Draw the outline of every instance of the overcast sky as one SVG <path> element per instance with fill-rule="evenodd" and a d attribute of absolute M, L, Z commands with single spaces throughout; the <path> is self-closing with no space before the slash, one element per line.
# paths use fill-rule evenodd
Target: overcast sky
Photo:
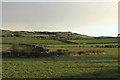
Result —
<path fill-rule="evenodd" d="M 116 2 L 3 2 L 2 7 L 3 11 L 3 29 L 16 30 L 22 30 L 39 31 L 70 31 L 91 36 L 117 36 L 118 32 L 118 7 Z"/>

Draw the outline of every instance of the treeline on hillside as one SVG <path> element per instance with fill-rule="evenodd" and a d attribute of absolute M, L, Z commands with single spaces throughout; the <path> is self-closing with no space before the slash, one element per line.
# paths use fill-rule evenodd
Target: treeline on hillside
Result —
<path fill-rule="evenodd" d="M 14 31 L 6 30 L 2 30 L 1 29 L 2 33 L 1 37 L 32 37 L 38 39 L 46 39 L 50 40 L 48 39 L 61 40 L 79 40 L 92 39 L 93 37 L 85 35 L 82 35 L 77 33 L 73 33 L 69 31 L 67 32 L 51 32 L 43 31 L 45 32 L 37 31 L 32 31 L 34 32 L 26 31 Z"/>

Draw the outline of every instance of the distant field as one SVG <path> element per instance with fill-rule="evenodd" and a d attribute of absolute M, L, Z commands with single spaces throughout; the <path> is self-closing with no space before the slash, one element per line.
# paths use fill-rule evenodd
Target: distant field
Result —
<path fill-rule="evenodd" d="M 112 45 L 118 45 L 118 43 L 111 43 L 109 44 L 67 44 L 61 45 L 63 44 L 57 45 L 49 45 L 49 44 L 46 46 L 51 47 L 82 47 L 83 46 L 88 47 L 95 46 L 99 46 Z"/>
<path fill-rule="evenodd" d="M 45 44 L 65 44 L 65 42 L 58 40 L 43 40 L 37 39 L 30 37 L 24 38 L 26 37 L 16 37 L 15 39 L 12 37 L 3 37 L 2 39 L 2 43 L 32 43 Z M 116 43 L 117 45 L 118 41 L 118 38 L 109 38 L 105 39 L 98 39 L 84 40 L 67 40 L 67 41 L 80 44 L 80 43 L 85 44 L 89 43 L 93 44 L 91 43 L 96 44 L 94 43 L 98 44 L 96 43 L 103 44 L 109 44 L 107 43 L 111 44 L 115 44 Z M 66 44 L 67 44 L 67 43 L 66 42 Z"/>
<path fill-rule="evenodd" d="M 88 38 L 94 38 L 92 36 L 82 35 L 73 35 L 76 37 Z"/>
<path fill-rule="evenodd" d="M 17 43 L 15 44 L 20 43 L 30 43 L 43 44 L 66 44 L 64 42 L 57 40 L 45 40 L 35 39 L 30 37 L 24 38 L 26 37 L 21 38 L 23 37 L 16 37 L 16 39 L 15 39 L 12 37 L 6 37 L 2 38 L 2 43 Z"/>
<path fill-rule="evenodd" d="M 67 40 L 75 43 L 84 43 L 82 44 L 91 43 L 101 43 L 102 44 L 107 43 L 105 44 L 110 43 L 118 43 L 118 38 L 109 38 L 105 39 L 97 39 L 85 40 Z"/>
<path fill-rule="evenodd" d="M 80 51 L 82 49 L 89 49 L 91 47 L 95 48 L 97 46 L 105 46 L 114 45 L 118 45 L 118 39 L 117 38 L 103 39 L 89 40 L 69 40 L 69 41 L 77 43 L 84 43 L 82 44 L 77 44 L 67 43 L 63 41 L 57 40 L 43 40 L 35 39 L 30 37 L 24 38 L 26 37 L 21 38 L 23 37 L 16 37 L 16 39 L 15 39 L 12 37 L 3 37 L 2 40 L 3 45 L 2 46 L 2 51 L 10 51 L 8 50 L 12 47 L 11 46 L 10 44 L 3 44 L 6 43 L 12 43 L 13 45 L 13 43 L 17 44 L 22 43 L 31 43 L 29 44 L 33 43 L 37 45 L 43 46 L 47 46 L 47 48 L 53 51 L 53 50 L 60 49 L 67 49 L 71 51 L 71 50 L 76 51 L 74 50 L 79 50 Z M 117 43 L 102 44 L 102 43 L 106 43 L 107 42 L 115 42 Z M 88 43 L 95 43 L 93 42 L 97 43 L 101 43 L 100 44 L 85 44 Z"/>
<path fill-rule="evenodd" d="M 52 51 L 56 51 L 57 49 L 61 49 L 65 50 L 66 49 L 70 51 L 80 51 L 93 50 L 104 50 L 108 52 L 109 52 L 110 49 L 110 51 L 116 49 L 117 50 L 119 48 L 95 48 L 87 47 L 89 48 L 85 47 L 50 47 L 47 49 L 50 49 Z M 113 53 L 115 52 L 113 51 L 112 51 Z M 115 55 L 115 54 L 114 53 L 114 55 Z"/>
<path fill-rule="evenodd" d="M 52 45 L 48 44 L 47 45 L 43 44 L 42 46 L 47 46 L 48 49 L 50 49 L 50 51 L 56 51 L 58 49 L 66 49 L 70 51 L 79 51 L 93 49 L 99 49 L 103 50 L 103 48 L 96 48 L 96 46 L 100 46 L 111 45 L 119 45 L 116 43 L 112 44 L 87 44 L 89 45 L 81 44 L 83 45 L 75 44 L 66 44 L 62 45 L 64 44 L 58 44 L 60 45 L 56 44 Z M 11 48 L 12 45 L 10 44 L 2 44 L 2 51 L 4 52 L 8 52 Z M 109 47 L 108 50 L 110 49 Z M 37 43 L 36 45 L 38 45 Z M 92 46 L 92 47 L 91 48 L 91 46 Z M 22 47 L 21 46 L 21 48 L 22 48 Z"/>
<path fill-rule="evenodd" d="M 105 50 L 105 54 L 88 55 L 72 56 L 58 57 L 40 58 L 3 58 L 2 67 L 3 65 L 2 71 L 3 69 L 3 78 L 117 78 L 118 76 L 118 49 L 114 49 L 116 48 L 112 49 L 103 49 Z"/>

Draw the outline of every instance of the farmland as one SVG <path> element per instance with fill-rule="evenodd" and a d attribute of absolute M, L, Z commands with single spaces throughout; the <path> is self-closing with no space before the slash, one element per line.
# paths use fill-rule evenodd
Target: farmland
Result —
<path fill-rule="evenodd" d="M 15 39 L 11 37 L 4 37 L 6 38 L 2 38 L 2 43 L 13 43 L 11 44 L 16 43 L 14 44 L 22 43 L 26 43 L 39 44 L 55 44 L 53 43 L 58 44 L 65 44 L 63 42 L 56 40 L 43 40 L 35 39 L 30 37 L 29 39 L 29 37 L 25 38 L 18 37 Z"/>
<path fill-rule="evenodd" d="M 5 31 L 7 32 L 3 34 L 2 41 L 2 49 L 3 55 L 2 66 L 2 77 L 5 78 L 117 78 L 118 76 L 118 50 L 119 46 L 118 43 L 118 38 L 108 38 L 96 39 L 92 37 L 87 38 L 88 36 L 75 34 L 68 32 L 70 33 L 56 33 L 42 32 L 32 33 L 24 32 L 25 34 L 22 33 L 22 36 L 24 35 L 24 37 L 18 36 L 18 32 L 17 31 L 17 36 L 12 36 L 7 33 L 13 34 L 9 32 L 11 31 Z M 73 53 L 84 52 L 85 52 L 89 50 L 93 50 L 91 51 L 98 50 L 96 51 L 100 54 L 94 54 L 88 55 L 90 54 L 73 55 Z M 63 39 L 65 35 L 68 35 L 73 37 L 65 37 L 65 39 Z M 53 51 L 56 55 L 52 56 L 50 55 Z M 72 54 L 72 56 L 63 54 L 70 53 Z M 23 54 L 28 54 L 29 52 L 29 56 L 24 56 Z M 83 36 L 83 38 L 78 38 L 78 36 Z M 64 52 L 59 52 L 62 50 L 67 50 Z M 100 51 L 104 51 L 103 53 L 99 53 Z M 42 55 L 42 57 L 37 57 L 40 55 Z M 54 35 L 56 37 L 51 37 L 52 34 L 52 36 Z M 46 50 L 47 49 L 50 51 L 46 52 Z M 4 57 L 4 54 L 8 54 L 6 55 Z M 33 54 L 37 54 L 38 56 L 37 56 Z M 36 36 L 40 36 L 41 37 L 36 37 Z M 45 55 L 43 54 L 47 54 L 47 56 Z M 62 37 L 59 36 L 62 35 Z M 41 51 L 38 50 L 41 49 Z M 11 54 L 13 55 L 8 55 Z"/>
<path fill-rule="evenodd" d="M 116 38 L 109 38 L 111 39 L 107 38 L 108 39 L 100 39 L 88 40 L 68 40 L 72 42 L 78 43 L 81 44 L 79 43 L 86 44 L 88 43 L 89 45 L 90 43 L 93 44 L 91 43 L 98 44 L 96 43 L 103 44 L 114 43 L 118 43 L 118 39 Z"/>

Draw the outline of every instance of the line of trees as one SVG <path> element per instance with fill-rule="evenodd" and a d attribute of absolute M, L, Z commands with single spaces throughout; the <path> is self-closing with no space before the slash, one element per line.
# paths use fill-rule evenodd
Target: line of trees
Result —
<path fill-rule="evenodd" d="M 46 56 L 49 50 L 50 49 L 45 49 L 44 47 L 38 46 L 36 46 L 32 45 L 34 46 L 30 45 L 26 44 L 27 45 L 24 44 L 25 45 L 22 44 L 20 45 L 16 44 L 12 44 L 12 45 L 11 49 L 7 52 L 2 52 L 2 56 L 5 57 L 41 57 Z M 23 45 L 24 47 L 25 48 L 20 48 L 21 45 Z"/>
<path fill-rule="evenodd" d="M 31 45 L 29 44 L 30 45 L 26 44 L 27 45 L 23 44 L 19 45 L 17 44 L 13 44 L 9 52 L 3 52 L 2 55 L 4 57 L 44 57 L 59 56 L 71 56 L 75 55 L 88 54 L 99 54 L 100 52 L 100 54 L 104 52 L 103 50 L 95 50 L 81 51 L 73 51 L 63 50 L 59 49 L 55 51 L 49 51 L 49 49 L 43 48 L 45 47 Z M 20 47 L 22 45 L 23 46 L 27 46 L 22 49 Z"/>

